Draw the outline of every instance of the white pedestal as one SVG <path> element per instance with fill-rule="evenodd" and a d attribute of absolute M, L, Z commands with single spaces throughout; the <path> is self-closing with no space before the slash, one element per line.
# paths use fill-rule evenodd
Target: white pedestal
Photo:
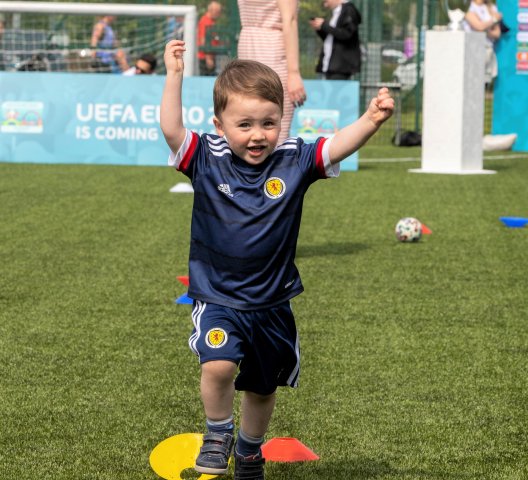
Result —
<path fill-rule="evenodd" d="M 484 78 L 485 64 L 485 34 L 481 32 L 443 31 L 427 31 L 425 45 L 423 107 L 422 154 L 422 168 L 409 171 L 421 173 L 473 174 L 496 173 L 489 170 L 483 170 L 483 156 L 482 149 L 485 82 Z"/>

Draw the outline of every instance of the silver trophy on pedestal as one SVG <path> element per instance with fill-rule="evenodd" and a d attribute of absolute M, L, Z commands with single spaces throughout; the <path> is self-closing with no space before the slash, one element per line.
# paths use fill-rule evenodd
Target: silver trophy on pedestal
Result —
<path fill-rule="evenodd" d="M 470 2 L 469 0 L 444 0 L 444 7 L 449 19 L 448 30 L 455 31 L 459 31 L 464 30 L 463 25 L 463 21 Z"/>

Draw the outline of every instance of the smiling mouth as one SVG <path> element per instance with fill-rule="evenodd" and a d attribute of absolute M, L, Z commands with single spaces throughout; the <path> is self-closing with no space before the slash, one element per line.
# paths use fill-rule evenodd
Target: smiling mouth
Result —
<path fill-rule="evenodd" d="M 259 146 L 252 146 L 248 147 L 248 150 L 253 153 L 260 153 L 265 150 L 266 147 L 262 145 L 257 145 Z"/>

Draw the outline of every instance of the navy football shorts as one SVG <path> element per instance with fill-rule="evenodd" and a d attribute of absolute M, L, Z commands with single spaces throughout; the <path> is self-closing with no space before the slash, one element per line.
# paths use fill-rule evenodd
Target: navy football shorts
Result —
<path fill-rule="evenodd" d="M 244 311 L 194 300 L 192 316 L 194 328 L 189 340 L 190 349 L 199 357 L 200 363 L 218 360 L 229 360 L 239 365 L 239 373 L 235 381 L 235 389 L 243 391 L 250 391 L 264 396 L 273 393 L 278 386 L 297 386 L 300 367 L 300 352 L 298 336 L 293 314 L 289 302 L 285 302 L 277 306 L 260 310 Z"/>

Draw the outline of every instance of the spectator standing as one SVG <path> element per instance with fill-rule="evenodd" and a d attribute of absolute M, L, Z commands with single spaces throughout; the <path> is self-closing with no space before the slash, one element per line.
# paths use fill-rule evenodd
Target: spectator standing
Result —
<path fill-rule="evenodd" d="M 316 67 L 316 72 L 321 73 L 325 79 L 334 80 L 346 80 L 359 73 L 361 68 L 361 54 L 358 28 L 361 23 L 361 14 L 352 3 L 341 0 L 324 0 L 323 5 L 332 11 L 331 17 L 326 19 L 319 17 L 310 19 L 310 25 L 323 41 L 323 45 L 318 63 Z"/>
<path fill-rule="evenodd" d="M 485 76 L 485 82 L 488 84 L 497 76 L 498 70 L 497 60 L 494 49 L 496 43 L 501 36 L 500 22 L 502 19 L 502 15 L 494 4 L 487 0 L 473 0 L 470 5 L 465 17 L 463 24 L 465 31 L 478 31 L 486 33 L 486 53 Z"/>
<path fill-rule="evenodd" d="M 298 0 L 238 0 L 241 24 L 242 27 L 238 44 L 238 58 L 243 59 L 249 59 L 261 62 L 273 69 L 279 76 L 283 85 L 284 93 L 284 106 L 279 143 L 283 142 L 289 135 L 295 107 L 300 106 L 306 101 L 306 94 L 300 71 L 299 60 L 298 15 Z"/>
<path fill-rule="evenodd" d="M 123 72 L 123 75 L 128 76 L 132 76 L 142 74 L 146 75 L 150 75 L 154 74 L 157 66 L 157 61 L 156 57 L 152 54 L 142 54 L 136 61 L 134 66 L 129 68 Z"/>
<path fill-rule="evenodd" d="M 198 23 L 197 40 L 198 49 L 199 71 L 200 75 L 205 76 L 216 76 L 216 57 L 214 53 L 206 52 L 206 45 L 207 33 L 216 23 L 222 12 L 222 6 L 218 1 L 213 0 L 208 5 L 206 13 L 201 17 Z"/>
<path fill-rule="evenodd" d="M 102 73 L 120 73 L 126 70 L 128 66 L 125 53 L 119 48 L 117 37 L 111 25 L 115 21 L 115 16 L 108 15 L 102 17 L 93 27 L 90 45 L 93 51 L 92 55 L 94 59 L 93 67 Z"/>
<path fill-rule="evenodd" d="M 171 40 L 175 39 L 179 40 L 183 40 L 184 34 L 184 17 L 180 16 L 171 16 L 166 18 L 166 41 L 168 42 Z"/>
<path fill-rule="evenodd" d="M 4 33 L 5 25 L 5 19 L 4 15 L 0 13 L 0 71 L 4 70 L 3 51 L 3 47 L 2 42 Z"/>

